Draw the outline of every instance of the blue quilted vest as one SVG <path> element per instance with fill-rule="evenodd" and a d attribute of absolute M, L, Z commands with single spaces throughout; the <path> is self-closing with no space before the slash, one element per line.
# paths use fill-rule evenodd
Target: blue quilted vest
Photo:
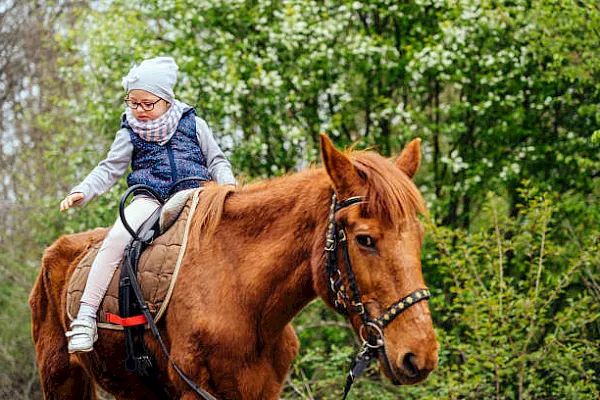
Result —
<path fill-rule="evenodd" d="M 149 142 L 144 140 L 132 130 L 124 116 L 121 127 L 129 130 L 131 141 L 133 145 L 132 165 L 132 172 L 128 175 L 127 182 L 129 186 L 137 184 L 144 184 L 148 185 L 157 191 L 163 199 L 167 198 L 170 189 L 175 182 L 181 179 L 189 177 L 197 177 L 210 181 L 210 175 L 207 167 L 205 158 L 201 151 L 196 132 L 195 110 L 191 108 L 186 108 L 180 120 L 176 132 L 166 144 L 162 146 L 154 142 Z M 198 181 L 189 181 L 178 185 L 176 191 L 201 186 Z"/>

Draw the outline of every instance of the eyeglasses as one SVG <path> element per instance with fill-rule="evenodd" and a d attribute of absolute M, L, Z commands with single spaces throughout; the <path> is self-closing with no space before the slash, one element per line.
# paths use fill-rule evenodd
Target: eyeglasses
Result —
<path fill-rule="evenodd" d="M 152 111 L 157 103 L 164 99 L 160 98 L 154 102 L 136 102 L 131 100 L 125 97 L 124 101 L 128 107 L 132 109 L 137 109 L 139 105 L 145 111 Z"/>

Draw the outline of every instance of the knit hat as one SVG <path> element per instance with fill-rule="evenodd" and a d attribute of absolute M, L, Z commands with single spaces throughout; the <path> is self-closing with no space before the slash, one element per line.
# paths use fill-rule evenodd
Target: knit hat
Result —
<path fill-rule="evenodd" d="M 171 104 L 174 100 L 174 95 L 173 88 L 176 84 L 178 67 L 173 58 L 169 57 L 158 57 L 142 61 L 141 64 L 133 66 L 127 75 L 122 80 L 122 84 L 124 88 L 128 93 L 132 90 L 138 89 L 147 91 L 165 100 Z"/>

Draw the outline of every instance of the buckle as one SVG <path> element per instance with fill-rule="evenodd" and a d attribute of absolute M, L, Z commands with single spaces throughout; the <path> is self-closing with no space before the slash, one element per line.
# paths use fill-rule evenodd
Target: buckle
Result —
<path fill-rule="evenodd" d="M 359 314 L 357 315 L 362 315 L 365 313 L 365 309 L 363 303 L 359 301 L 360 302 L 354 302 L 354 300 L 351 304 L 354 308 L 354 310 Z"/>
<path fill-rule="evenodd" d="M 324 250 L 327 251 L 334 251 L 335 249 L 335 241 L 332 239 L 328 239 L 327 238 L 326 243 Z"/>

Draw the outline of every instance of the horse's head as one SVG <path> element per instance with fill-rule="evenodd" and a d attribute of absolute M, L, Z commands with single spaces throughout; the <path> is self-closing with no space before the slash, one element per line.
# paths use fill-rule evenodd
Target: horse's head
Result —
<path fill-rule="evenodd" d="M 420 140 L 413 140 L 393 162 L 373 152 L 357 152 L 347 155 L 337 150 L 326 136 L 322 134 L 321 143 L 323 162 L 337 197 L 337 208 L 332 209 L 328 247 L 334 240 L 338 244 L 328 257 L 329 299 L 341 311 L 347 313 L 357 334 L 372 347 L 371 353 L 378 358 L 386 375 L 396 384 L 411 384 L 423 381 L 438 363 L 438 345 L 426 299 L 429 295 L 421 271 L 420 253 L 423 237 L 423 227 L 416 214 L 425 212 L 424 202 L 412 179 L 421 163 Z"/>

